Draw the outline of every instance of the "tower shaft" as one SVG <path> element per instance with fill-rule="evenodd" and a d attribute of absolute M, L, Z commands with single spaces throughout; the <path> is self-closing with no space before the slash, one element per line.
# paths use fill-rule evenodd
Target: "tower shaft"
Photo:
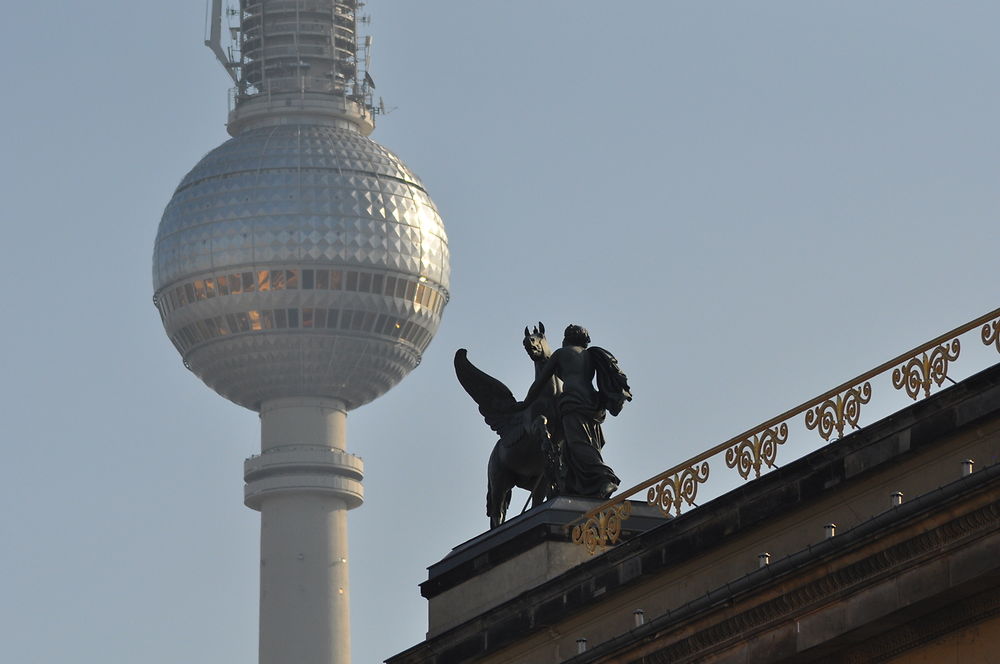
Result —
<path fill-rule="evenodd" d="M 346 409 L 341 401 L 318 398 L 284 398 L 265 402 L 261 408 L 261 454 L 245 461 L 245 503 L 261 513 L 260 604 L 259 664 L 350 664 L 347 511 L 363 503 L 361 460 L 345 451 Z"/>

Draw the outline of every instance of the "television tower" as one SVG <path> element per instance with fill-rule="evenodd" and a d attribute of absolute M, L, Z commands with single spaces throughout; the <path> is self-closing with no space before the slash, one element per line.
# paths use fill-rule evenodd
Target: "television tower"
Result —
<path fill-rule="evenodd" d="M 261 452 L 244 462 L 245 504 L 261 513 L 259 664 L 347 664 L 350 659 L 347 511 L 362 504 L 362 461 L 346 450 L 346 414 L 389 390 L 415 368 L 438 327 L 448 297 L 449 255 L 443 223 L 419 179 L 393 153 L 366 137 L 374 128 L 373 80 L 369 71 L 371 39 L 359 33 L 366 23 L 358 0 L 211 0 L 209 45 L 234 81 L 227 129 L 233 137 L 206 155 L 180 182 L 161 219 L 153 256 L 154 301 L 170 339 L 191 371 L 220 395 L 261 415 Z"/>

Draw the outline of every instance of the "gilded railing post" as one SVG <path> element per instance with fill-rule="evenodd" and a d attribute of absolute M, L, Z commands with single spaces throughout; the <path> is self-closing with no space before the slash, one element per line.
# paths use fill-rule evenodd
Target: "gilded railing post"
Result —
<path fill-rule="evenodd" d="M 726 450 L 726 463 L 729 468 L 736 467 L 741 477 L 747 479 L 752 469 L 755 473 L 755 477 L 759 477 L 762 464 L 773 468 L 777 453 L 777 446 L 786 442 L 788 433 L 787 423 L 781 423 L 778 428 L 770 427 L 756 434 L 752 438 L 747 438 Z"/>
<path fill-rule="evenodd" d="M 622 522 L 628 518 L 631 512 L 631 505 L 628 500 L 612 505 L 586 520 L 583 524 L 574 526 L 572 533 L 572 539 L 574 543 L 584 545 L 590 554 L 594 554 L 598 547 L 603 548 L 611 544 L 616 544 L 621 536 L 622 528 Z"/>
<path fill-rule="evenodd" d="M 897 389 L 905 389 L 908 396 L 915 400 L 923 389 L 925 396 L 929 396 L 932 385 L 940 386 L 947 377 L 949 363 L 957 360 L 960 352 L 960 343 L 959 339 L 953 339 L 950 344 L 943 344 L 935 348 L 929 353 L 925 352 L 919 357 L 913 357 L 901 367 L 894 369 L 892 375 L 893 386 Z"/>
<path fill-rule="evenodd" d="M 994 345 L 999 353 L 1000 351 L 1000 318 L 990 323 L 984 325 L 981 332 L 982 340 L 985 345 Z"/>
<path fill-rule="evenodd" d="M 844 425 L 849 425 L 853 428 L 858 428 L 861 406 L 868 403 L 871 398 L 871 387 L 869 382 L 865 381 L 861 386 L 851 388 L 824 401 L 813 409 L 806 412 L 805 423 L 808 430 L 817 429 L 821 437 L 828 441 L 835 428 L 839 438 L 843 437 Z"/>
<path fill-rule="evenodd" d="M 682 470 L 662 480 L 657 484 L 649 489 L 647 493 L 647 500 L 649 504 L 657 506 L 666 514 L 670 513 L 672 507 L 678 517 L 681 512 L 681 506 L 684 502 L 694 506 L 699 484 L 705 482 L 709 475 L 709 465 L 706 460 L 699 465 L 697 463 Z"/>

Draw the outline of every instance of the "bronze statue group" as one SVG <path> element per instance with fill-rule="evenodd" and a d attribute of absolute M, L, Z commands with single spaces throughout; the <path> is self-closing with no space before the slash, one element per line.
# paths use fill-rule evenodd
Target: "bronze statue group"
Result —
<path fill-rule="evenodd" d="M 632 399 L 626 377 L 609 351 L 591 345 L 587 330 L 576 324 L 566 327 L 562 346 L 552 353 L 546 339 L 544 326 L 540 323 L 531 330 L 524 329 L 524 346 L 535 367 L 535 378 L 524 400 L 519 402 L 504 384 L 478 369 L 467 358 L 467 351 L 461 348 L 455 355 L 456 374 L 463 387 L 476 402 L 487 424 L 500 436 L 490 457 L 488 471 L 487 512 L 492 528 L 504 522 L 514 486 L 530 491 L 533 506 L 559 495 L 607 498 L 619 487 L 620 480 L 603 461 L 601 451 L 605 443 L 601 427 L 607 413 L 617 416 L 626 402 Z"/>

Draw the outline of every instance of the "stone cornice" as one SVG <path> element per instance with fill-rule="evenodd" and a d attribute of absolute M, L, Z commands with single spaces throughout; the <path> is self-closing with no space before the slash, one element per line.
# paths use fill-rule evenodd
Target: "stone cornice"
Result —
<path fill-rule="evenodd" d="M 816 609 L 898 573 L 924 559 L 938 556 L 972 539 L 1000 531 L 1000 501 L 993 501 L 931 530 L 884 549 L 879 550 L 782 595 L 722 620 L 664 648 L 630 661 L 636 664 L 680 664 L 703 655 L 708 651 L 719 651 L 779 623 Z M 645 636 L 638 629 L 618 643 L 610 642 L 579 657 L 568 660 L 566 664 L 581 664 L 601 661 L 603 654 L 629 648 L 628 640 L 635 646 L 642 642 L 654 642 L 668 635 L 678 624 L 747 600 L 762 590 L 759 586 L 744 588 L 737 592 L 721 589 L 707 596 L 716 595 L 710 602 L 698 600 L 648 624 Z M 995 489 L 995 480 L 1000 478 L 1000 472 L 992 472 L 994 482 L 983 490 Z M 815 566 L 829 561 L 814 560 Z M 1000 471 L 1000 466 L 994 466 L 991 470 Z"/>

